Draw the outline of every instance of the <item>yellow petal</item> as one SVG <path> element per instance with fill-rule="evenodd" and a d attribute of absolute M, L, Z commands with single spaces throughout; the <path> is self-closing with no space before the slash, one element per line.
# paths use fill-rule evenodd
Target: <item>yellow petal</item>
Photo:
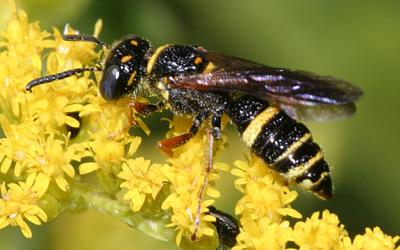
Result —
<path fill-rule="evenodd" d="M 78 112 L 82 110 L 83 109 L 83 105 L 79 104 L 71 104 L 67 106 L 66 106 L 63 111 L 67 113 Z"/>
<path fill-rule="evenodd" d="M 208 186 L 207 189 L 206 194 L 207 192 L 207 195 L 213 198 L 219 198 L 220 196 L 220 192 L 214 188 L 210 186 Z"/>
<path fill-rule="evenodd" d="M 214 230 L 210 228 L 206 227 L 208 228 L 203 228 L 201 231 L 204 235 L 211 236 L 215 235 L 214 234 Z"/>
<path fill-rule="evenodd" d="M 12 113 L 15 115 L 13 116 L 19 117 L 20 111 L 20 107 L 19 100 L 17 98 L 13 98 L 11 101 L 12 107 Z"/>
<path fill-rule="evenodd" d="M 98 19 L 95 24 L 94 32 L 94 36 L 97 37 L 98 37 L 103 25 L 102 20 L 103 19 Z"/>
<path fill-rule="evenodd" d="M 141 142 L 141 138 L 139 137 L 135 137 L 130 144 L 129 148 L 128 153 L 129 156 L 133 155 L 137 150 Z"/>
<path fill-rule="evenodd" d="M 71 127 L 75 128 L 79 128 L 80 124 L 79 121 L 74 118 L 69 116 L 65 116 L 64 119 L 66 124 Z"/>
<path fill-rule="evenodd" d="M 231 170 L 231 174 L 238 177 L 245 177 L 246 175 L 246 173 L 242 170 L 235 168 Z"/>
<path fill-rule="evenodd" d="M 55 180 L 57 184 L 57 185 L 61 190 L 66 191 L 69 189 L 69 185 L 65 178 L 61 175 L 55 178 Z"/>
<path fill-rule="evenodd" d="M 18 215 L 16 221 L 17 221 L 17 225 L 20 227 L 23 234 L 26 238 L 32 238 L 32 233 L 29 227 L 22 218 L 21 215 Z"/>
<path fill-rule="evenodd" d="M 87 162 L 89 163 L 84 163 L 79 166 L 79 171 L 81 175 L 86 174 L 87 174 L 96 170 L 99 168 L 98 164 L 94 162 Z"/>
<path fill-rule="evenodd" d="M 69 177 L 73 178 L 75 175 L 75 171 L 72 165 L 70 164 L 65 165 L 63 166 L 63 170 Z"/>
<path fill-rule="evenodd" d="M 36 176 L 35 181 L 35 183 L 33 189 L 33 191 L 34 189 L 40 198 L 45 192 L 46 192 L 49 185 L 50 179 L 49 177 L 42 173 L 40 173 Z"/>
<path fill-rule="evenodd" d="M 9 221 L 5 218 L 5 215 L 4 217 L 0 217 L 0 230 L 8 226 L 9 225 Z"/>
<path fill-rule="evenodd" d="M 2 163 L 0 167 L 1 174 L 2 173 L 6 173 L 8 172 L 10 165 L 11 167 L 12 160 L 9 158 L 5 158 Z"/>
<path fill-rule="evenodd" d="M 40 225 L 41 223 L 39 219 L 34 215 L 25 214 L 24 217 L 29 221 L 36 225 Z"/>

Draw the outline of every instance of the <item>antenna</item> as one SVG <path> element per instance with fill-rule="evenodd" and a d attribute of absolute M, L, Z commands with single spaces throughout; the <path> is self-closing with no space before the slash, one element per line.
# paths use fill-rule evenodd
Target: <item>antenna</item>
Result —
<path fill-rule="evenodd" d="M 92 71 L 90 72 L 98 71 L 102 71 L 103 69 L 102 67 L 98 66 L 94 66 L 90 67 L 77 68 L 54 74 L 45 76 L 35 79 L 31 81 L 25 86 L 25 90 L 30 91 L 34 87 L 43 84 L 70 77 L 70 76 L 78 74 L 87 71 Z"/>
<path fill-rule="evenodd" d="M 93 36 L 88 35 L 76 34 L 63 34 L 62 36 L 65 41 L 83 41 L 96 43 L 98 45 L 104 50 L 107 50 L 107 45 L 103 42 L 101 41 L 97 38 Z"/>
<path fill-rule="evenodd" d="M 70 77 L 71 76 L 79 74 L 86 71 L 94 72 L 97 71 L 101 71 L 103 70 L 102 66 L 96 66 L 77 68 L 54 74 L 40 77 L 29 82 L 25 87 L 25 91 L 31 91 L 32 88 L 39 85 Z M 102 48 L 103 51 L 107 51 L 107 45 L 94 36 L 77 34 L 63 34 L 62 36 L 65 41 L 80 41 L 91 42 L 95 43 Z"/>

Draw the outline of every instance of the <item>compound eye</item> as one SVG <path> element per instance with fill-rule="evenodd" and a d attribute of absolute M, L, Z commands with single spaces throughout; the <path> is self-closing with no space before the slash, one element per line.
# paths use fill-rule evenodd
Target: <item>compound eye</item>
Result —
<path fill-rule="evenodd" d="M 122 75 L 123 73 L 119 67 L 115 65 L 111 65 L 106 68 L 103 73 L 102 80 L 101 78 L 99 89 L 101 94 L 104 99 L 109 100 L 114 100 L 118 99 L 122 95 L 124 88 L 124 78 Z"/>

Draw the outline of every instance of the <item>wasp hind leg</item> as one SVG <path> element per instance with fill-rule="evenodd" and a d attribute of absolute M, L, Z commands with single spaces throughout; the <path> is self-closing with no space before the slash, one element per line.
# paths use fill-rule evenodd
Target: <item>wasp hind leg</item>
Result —
<path fill-rule="evenodd" d="M 199 190 L 198 199 L 194 221 L 194 230 L 190 240 L 197 240 L 196 235 L 199 229 L 202 206 L 202 202 L 206 193 L 206 189 L 209 181 L 209 177 L 213 169 L 213 159 L 214 143 L 215 139 L 219 139 L 221 136 L 221 122 L 222 114 L 214 114 L 211 118 L 211 122 L 212 128 L 208 129 L 206 133 L 207 137 L 206 162 L 205 173 L 204 177 L 203 182 Z M 158 142 L 157 147 L 165 153 L 170 156 L 172 156 L 172 151 L 173 149 L 183 145 L 191 139 L 195 135 L 202 124 L 209 116 L 209 112 L 204 112 L 196 116 L 188 133 L 186 133 L 176 136 L 162 140 Z"/>
<path fill-rule="evenodd" d="M 214 141 L 215 137 L 214 136 L 214 129 L 208 129 L 207 132 L 207 149 L 205 149 L 209 152 L 206 154 L 206 165 L 204 179 L 199 191 L 196 213 L 194 220 L 194 231 L 191 237 L 191 240 L 196 240 L 196 235 L 198 231 L 200 224 L 200 219 L 202 207 L 202 202 L 206 193 L 206 189 L 209 181 L 209 176 L 210 174 L 213 170 L 213 159 Z"/>
<path fill-rule="evenodd" d="M 196 235 L 198 231 L 200 224 L 200 219 L 202 207 L 202 202 L 206 193 L 206 189 L 209 182 L 209 176 L 213 170 L 213 166 L 214 146 L 215 139 L 220 139 L 221 135 L 221 122 L 222 114 L 216 114 L 212 116 L 211 121 L 212 128 L 207 130 L 207 134 L 206 165 L 204 179 L 199 191 L 198 200 L 195 219 L 194 220 L 194 231 L 191 237 L 192 241 L 196 240 Z"/>
<path fill-rule="evenodd" d="M 232 216 L 224 212 L 217 209 L 213 206 L 209 206 L 209 214 L 217 219 L 215 220 L 217 221 L 213 222 L 213 223 L 216 228 L 219 240 L 219 245 L 218 249 L 229 249 L 235 246 L 237 242 L 236 238 L 240 232 L 239 224 L 237 220 Z"/>

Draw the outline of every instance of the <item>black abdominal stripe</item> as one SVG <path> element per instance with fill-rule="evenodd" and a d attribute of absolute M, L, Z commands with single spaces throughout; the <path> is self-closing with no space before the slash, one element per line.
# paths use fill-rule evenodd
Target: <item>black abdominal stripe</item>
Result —
<path fill-rule="evenodd" d="M 313 142 L 310 131 L 302 124 L 295 121 L 278 108 L 269 105 L 267 101 L 251 96 L 243 96 L 234 100 L 228 105 L 227 112 L 231 120 L 237 127 L 244 142 L 252 151 L 256 155 L 265 161 L 269 166 L 280 174 L 285 179 L 290 183 L 295 183 L 305 189 L 309 190 L 321 198 L 326 199 L 331 198 L 333 189 L 329 167 L 323 157 L 323 154 L 319 146 Z"/>

